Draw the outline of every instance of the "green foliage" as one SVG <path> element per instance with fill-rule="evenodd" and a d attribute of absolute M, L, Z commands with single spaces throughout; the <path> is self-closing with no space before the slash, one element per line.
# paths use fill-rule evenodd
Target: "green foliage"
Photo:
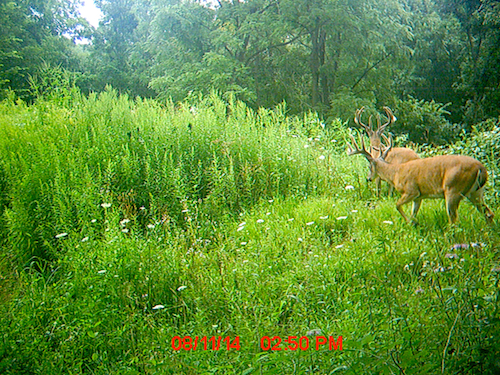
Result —
<path fill-rule="evenodd" d="M 465 202 L 460 206 L 461 221 L 450 227 L 441 201 L 426 201 L 420 213 L 421 226 L 410 227 L 399 217 L 392 199 L 374 200 L 372 188 L 365 183 L 366 161 L 345 155 L 346 125 L 337 120 L 325 126 L 314 114 L 287 118 L 285 106 L 256 112 L 230 96 L 225 101 L 215 94 L 205 97 L 191 96 L 178 105 L 147 100 L 131 100 L 110 89 L 98 95 L 73 97 L 70 107 L 53 92 L 50 100 L 42 98 L 29 107 L 21 101 L 3 101 L 0 106 L 0 208 L 2 212 L 0 269 L 7 271 L 0 281 L 0 373 L 60 372 L 189 374 L 330 373 L 498 373 L 499 293 L 498 222 L 486 227 L 484 219 Z M 483 129 L 453 146 L 480 159 L 497 175 L 498 129 L 485 124 Z M 171 341 L 176 337 L 239 337 L 240 348 L 205 348 L 173 350 Z M 261 348 L 261 338 L 297 336 L 310 345 L 308 350 L 266 351 Z M 343 350 L 315 346 L 318 335 L 343 338 Z M 496 177 L 488 183 L 488 203 L 497 210 Z"/>
<path fill-rule="evenodd" d="M 76 17 L 76 0 L 51 0 L 49 1 L 0 1 L 0 99 L 4 99 L 10 90 L 14 90 L 18 96 L 27 99 L 33 99 L 29 94 L 29 77 L 34 75 L 43 62 L 55 66 L 60 65 L 70 70 L 77 67 L 76 57 L 74 53 L 74 42 L 84 30 L 85 22 Z"/>
<path fill-rule="evenodd" d="M 449 104 L 443 104 L 432 101 L 428 102 L 424 100 L 418 100 L 411 97 L 407 100 L 398 100 L 393 109 L 399 121 L 390 127 L 396 133 L 403 134 L 407 134 L 410 141 L 422 144 L 424 143 L 431 144 L 442 144 L 452 142 L 457 140 L 457 135 L 460 134 L 461 129 L 458 125 L 450 123 L 445 116 L 450 114 L 446 109 Z"/>
<path fill-rule="evenodd" d="M 82 230 L 92 218 L 104 216 L 101 204 L 112 203 L 121 213 L 122 219 L 137 220 L 143 230 L 155 221 L 185 229 L 187 225 L 185 212 L 194 209 L 199 220 L 205 223 L 215 223 L 227 217 L 235 217 L 242 210 L 250 207 L 261 198 L 286 197 L 301 191 L 305 194 L 329 191 L 336 177 L 317 172 L 329 168 L 328 152 L 314 149 L 314 140 L 307 140 L 309 130 L 297 120 L 285 118 L 285 106 L 269 111 L 254 112 L 241 103 L 231 100 L 226 103 L 215 95 L 202 99 L 192 98 L 175 108 L 171 102 L 164 108 L 154 102 L 138 100 L 134 103 L 126 97 L 118 97 L 113 90 L 86 98 L 72 96 L 71 108 L 66 102 L 69 93 L 61 87 L 58 91 L 46 91 L 40 86 L 51 102 L 41 99 L 32 107 L 21 106 L 13 119 L 9 114 L 1 130 L 3 158 L 8 165 L 7 179 L 12 181 L 11 208 L 6 214 L 15 251 L 20 253 L 19 259 L 26 263 L 33 259 L 52 260 L 58 257 L 56 234 Z M 4 103 L 6 113 L 12 104 Z M 56 103 L 65 104 L 57 108 Z"/>
<path fill-rule="evenodd" d="M 498 155 L 500 155 L 500 128 L 498 119 L 490 119 L 476 126 L 471 133 L 462 132 L 460 141 L 443 148 L 448 153 L 463 154 L 473 156 L 487 166 L 489 173 L 489 185 L 495 187 L 500 186 L 500 167 L 498 163 Z M 494 188 L 486 191 L 486 194 L 496 200 L 500 197 L 500 191 Z"/>
<path fill-rule="evenodd" d="M 464 113 L 464 122 L 471 128 L 475 123 L 485 120 L 490 117 L 496 117 L 500 114 L 498 104 L 500 99 L 497 88 L 500 82 L 499 80 L 500 54 L 497 47 L 500 40 L 500 7 L 497 1 L 493 0 L 474 1 L 450 0 L 444 4 L 447 11 L 454 15 L 462 27 L 463 39 L 469 42 L 464 45 L 460 61 L 460 76 L 456 84 L 457 90 L 464 98 L 463 104 L 465 108 Z"/>
<path fill-rule="evenodd" d="M 44 62 L 78 74 L 77 86 L 85 93 L 101 92 L 110 84 L 121 94 L 181 102 L 191 91 L 209 96 L 211 91 L 230 92 L 256 110 L 261 107 L 271 108 L 286 100 L 290 113 L 297 114 L 315 110 L 323 117 L 348 119 L 353 115 L 344 106 L 349 102 L 371 103 L 378 108 L 411 98 L 428 103 L 447 103 L 447 119 L 470 131 L 476 123 L 498 115 L 499 40 L 498 25 L 500 8 L 495 0 L 474 1 L 450 0 L 434 2 L 388 0 L 383 2 L 350 0 L 282 1 L 253 0 L 245 1 L 219 1 L 214 7 L 200 1 L 145 1 L 141 0 L 95 1 L 103 14 L 102 22 L 95 30 L 77 15 L 77 0 L 52 0 L 48 1 L 5 1 L 0 4 L 0 98 L 5 98 L 11 89 L 24 99 L 31 100 L 29 78 L 35 76 Z M 441 143 L 449 137 L 445 134 L 434 139 L 425 133 L 410 137 L 425 142 Z"/>
<path fill-rule="evenodd" d="M 356 109 L 363 107 L 369 108 L 373 108 L 374 104 L 375 98 L 367 99 L 357 97 L 352 91 L 340 91 L 332 96 L 331 104 L 331 108 L 328 114 L 330 118 L 340 118 L 346 120 L 350 120 L 354 127 L 354 123 L 353 121 Z"/>
<path fill-rule="evenodd" d="M 30 91 L 30 96 L 42 100 L 46 100 L 56 104 L 67 106 L 72 105 L 72 101 L 79 98 L 80 92 L 75 83 L 76 79 L 74 74 L 58 66 L 53 67 L 44 62 L 29 79 Z"/>

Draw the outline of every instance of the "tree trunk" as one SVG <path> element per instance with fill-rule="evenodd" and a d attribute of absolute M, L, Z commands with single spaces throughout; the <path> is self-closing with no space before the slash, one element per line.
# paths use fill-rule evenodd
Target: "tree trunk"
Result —
<path fill-rule="evenodd" d="M 310 32 L 312 51 L 311 49 L 310 64 L 312 80 L 311 85 L 311 103 L 313 108 L 316 108 L 319 104 L 328 105 L 329 99 L 329 82 L 327 74 L 322 69 L 325 63 L 326 37 L 326 33 L 322 28 L 318 19 L 314 28 Z"/>

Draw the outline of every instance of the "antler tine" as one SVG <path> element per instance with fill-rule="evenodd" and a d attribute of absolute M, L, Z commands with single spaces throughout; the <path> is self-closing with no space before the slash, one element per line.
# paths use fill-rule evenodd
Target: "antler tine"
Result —
<path fill-rule="evenodd" d="M 359 109 L 356 110 L 355 119 L 354 119 L 356 124 L 362 127 L 368 132 L 372 131 L 371 130 L 371 123 L 369 127 L 361 122 L 361 115 L 363 112 L 365 108 L 364 106 Z"/>
<path fill-rule="evenodd" d="M 384 132 L 385 128 L 396 121 L 397 119 L 394 115 L 392 111 L 389 107 L 385 106 L 383 108 L 385 111 L 388 118 L 388 122 L 380 126 L 380 122 L 379 120 L 377 132 L 380 135 Z"/>
<path fill-rule="evenodd" d="M 391 142 L 389 138 L 384 134 L 383 134 L 380 136 L 384 139 L 384 143 L 385 142 L 388 144 Z"/>
<path fill-rule="evenodd" d="M 360 112 L 362 109 L 362 108 L 360 109 L 356 109 L 355 114 L 354 120 L 357 125 L 359 125 L 359 118 L 358 120 L 360 113 Z"/>
<path fill-rule="evenodd" d="M 348 148 L 347 149 L 347 155 L 352 155 L 356 154 L 356 150 L 357 149 L 353 148 L 353 144 L 356 145 L 356 142 L 351 133 L 350 136 L 352 144 L 348 142 L 347 143 Z"/>
<path fill-rule="evenodd" d="M 370 160 L 372 158 L 370 154 L 366 150 L 365 144 L 362 135 L 358 132 L 358 137 L 360 141 L 361 147 L 360 147 L 356 141 L 356 140 L 352 134 L 350 134 L 350 139 L 351 137 L 352 144 L 348 144 L 347 154 L 350 155 L 360 154 L 365 156 L 366 158 Z"/>
<path fill-rule="evenodd" d="M 381 158 L 385 160 L 385 159 L 389 153 L 392 149 L 393 145 L 393 140 L 392 135 L 388 135 L 390 136 L 388 137 L 383 134 L 382 135 L 383 139 L 384 137 L 384 142 L 388 145 L 386 146 L 383 145 L 383 150 L 381 150 Z"/>

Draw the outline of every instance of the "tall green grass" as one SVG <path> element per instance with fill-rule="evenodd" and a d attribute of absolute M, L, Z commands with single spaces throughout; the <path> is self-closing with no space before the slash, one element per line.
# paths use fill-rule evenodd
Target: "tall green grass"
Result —
<path fill-rule="evenodd" d="M 227 217 L 234 217 L 260 200 L 302 194 L 318 194 L 338 189 L 337 173 L 328 173 L 336 167 L 330 151 L 313 146 L 322 140 L 305 136 L 312 126 L 320 127 L 319 120 L 311 116 L 305 120 L 314 124 L 305 128 L 302 121 L 286 118 L 284 107 L 271 111 L 254 112 L 238 102 L 224 102 L 215 95 L 174 106 L 171 102 L 163 106 L 154 101 L 133 100 L 109 90 L 101 94 L 73 100 L 69 106 L 60 106 L 48 101 L 40 101 L 32 107 L 10 102 L 3 103 L 0 151 L 10 189 L 10 207 L 6 211 L 9 241 L 24 263 L 38 259 L 51 261 L 57 258 L 58 241 L 53 238 L 58 234 L 105 230 L 105 226 L 90 225 L 92 219 L 104 218 L 107 211 L 119 212 L 116 220 L 131 220 L 135 230 L 145 232 L 148 225 L 160 225 L 186 229 L 192 216 L 209 232 Z M 102 204 L 112 204 L 111 210 L 103 209 Z"/>
<path fill-rule="evenodd" d="M 288 118 L 285 107 L 255 112 L 239 102 L 217 96 L 191 97 L 181 104 L 129 99 L 111 90 L 84 98 L 75 92 L 67 101 L 41 100 L 31 106 L 7 100 L 0 105 L 0 189 L 2 268 L 0 315 L 0 373 L 125 373 L 192 374 L 469 373 L 496 374 L 500 367 L 499 323 L 500 271 L 498 221 L 491 226 L 465 202 L 460 206 L 460 223 L 449 227 L 442 201 L 426 201 L 419 214 L 420 226 L 409 227 L 395 210 L 393 198 L 375 199 L 371 187 L 365 183 L 366 161 L 344 155 L 347 128 L 338 121 L 325 130 L 317 117 Z M 240 337 L 240 349 L 173 351 L 172 337 Z M 307 350 L 265 351 L 259 345 L 263 336 L 306 336 L 313 346 Z M 343 337 L 343 350 L 314 349 L 315 335 Z M 488 202 L 495 211 L 498 205 L 492 176 L 489 186 Z M 473 143 L 463 141 L 463 150 L 474 152 Z M 490 172 L 497 167 L 486 158 Z"/>

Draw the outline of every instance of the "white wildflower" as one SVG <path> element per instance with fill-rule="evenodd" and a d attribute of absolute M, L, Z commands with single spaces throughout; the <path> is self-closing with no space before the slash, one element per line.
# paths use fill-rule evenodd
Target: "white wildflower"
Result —
<path fill-rule="evenodd" d="M 96 273 L 100 274 L 104 274 L 108 271 L 104 270 L 100 270 Z"/>
<path fill-rule="evenodd" d="M 344 220 L 348 218 L 347 216 L 339 216 L 341 217 L 337 217 L 336 220 Z"/>
<path fill-rule="evenodd" d="M 106 208 L 112 207 L 110 206 L 113 204 L 109 203 L 103 203 L 102 202 L 101 207 Z"/>
<path fill-rule="evenodd" d="M 158 304 L 159 305 L 154 305 L 156 306 L 152 307 L 153 310 L 157 310 L 164 309 L 165 307 L 164 305 Z"/>
<path fill-rule="evenodd" d="M 81 242 L 85 242 L 89 240 L 89 239 L 88 235 L 87 237 L 84 237 L 81 241 Z"/>
<path fill-rule="evenodd" d="M 354 186 L 350 185 L 346 185 L 348 186 L 345 186 L 345 190 L 354 190 L 355 189 Z"/>
<path fill-rule="evenodd" d="M 255 222 L 260 223 L 264 223 L 264 220 L 263 219 L 259 219 Z"/>
<path fill-rule="evenodd" d="M 317 158 L 320 160 L 324 160 L 327 158 L 323 155 L 321 155 Z"/>
<path fill-rule="evenodd" d="M 65 232 L 63 233 L 58 234 L 54 237 L 57 239 L 62 238 L 68 236 L 68 233 Z"/>
<path fill-rule="evenodd" d="M 187 286 L 183 286 L 185 285 L 181 286 L 177 288 L 177 291 L 181 291 L 187 288 Z"/>
<path fill-rule="evenodd" d="M 384 224 L 392 225 L 395 224 L 391 221 L 385 220 L 387 221 L 383 221 Z"/>
<path fill-rule="evenodd" d="M 310 221 L 312 222 L 307 222 L 306 225 L 309 226 L 313 225 L 314 223 L 314 221 Z"/>
<path fill-rule="evenodd" d="M 327 215 L 325 216 L 320 216 L 319 219 L 321 220 L 325 220 L 329 218 L 329 216 Z"/>

